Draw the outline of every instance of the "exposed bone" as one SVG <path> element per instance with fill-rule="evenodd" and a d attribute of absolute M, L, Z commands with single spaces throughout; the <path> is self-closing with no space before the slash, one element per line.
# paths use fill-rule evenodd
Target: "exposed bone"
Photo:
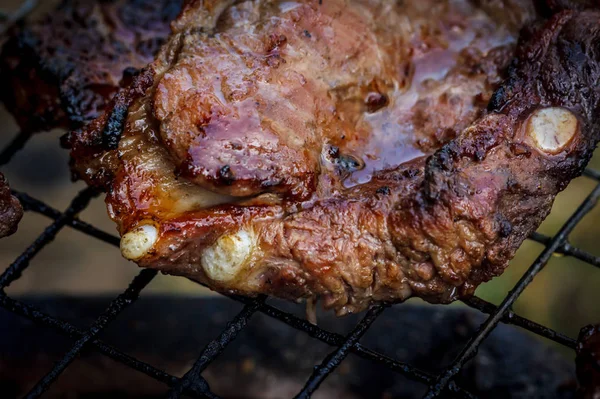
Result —
<path fill-rule="evenodd" d="M 139 226 L 122 236 L 120 244 L 121 253 L 126 259 L 133 260 L 138 260 L 145 256 L 152 249 L 158 238 L 158 232 L 156 227 L 151 224 L 144 224 Z"/>
<path fill-rule="evenodd" d="M 243 268 L 244 265 L 250 257 L 254 249 L 255 244 L 253 234 L 245 230 L 240 230 L 234 234 L 225 235 L 218 239 L 214 245 L 204 250 L 201 261 L 204 270 L 207 276 L 214 281 L 225 282 L 233 280 Z"/>
<path fill-rule="evenodd" d="M 578 121 L 574 114 L 563 108 L 554 107 L 536 110 L 527 122 L 527 134 L 533 139 L 535 144 L 540 150 L 550 153 L 556 153 L 562 151 L 575 135 L 578 129 Z"/>

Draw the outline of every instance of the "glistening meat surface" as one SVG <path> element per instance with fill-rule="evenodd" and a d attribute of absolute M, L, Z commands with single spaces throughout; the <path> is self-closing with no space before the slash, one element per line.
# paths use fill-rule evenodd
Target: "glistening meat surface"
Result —
<path fill-rule="evenodd" d="M 584 168 L 598 137 L 598 94 L 594 83 L 598 77 L 598 13 L 566 11 L 534 24 L 534 5 L 526 1 L 442 1 L 401 2 L 389 1 L 304 1 L 190 2 L 173 25 L 174 32 L 154 63 L 115 97 L 110 110 L 85 129 L 70 136 L 75 171 L 90 183 L 107 189 L 108 208 L 122 235 L 122 254 L 142 266 L 189 277 L 220 291 L 252 295 L 263 293 L 291 299 L 318 298 L 340 314 L 361 310 L 374 301 L 401 301 L 416 295 L 433 302 L 448 302 L 472 293 L 479 284 L 502 272 L 523 240 L 545 218 L 557 193 Z M 515 44 L 521 27 L 527 25 L 515 55 Z M 508 64 L 508 78 L 501 84 Z"/>

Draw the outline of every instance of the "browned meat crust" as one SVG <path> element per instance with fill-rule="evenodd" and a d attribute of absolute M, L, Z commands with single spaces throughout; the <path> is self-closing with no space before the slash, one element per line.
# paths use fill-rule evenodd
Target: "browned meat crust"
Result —
<path fill-rule="evenodd" d="M 30 132 L 49 130 L 57 127 L 74 128 L 97 117 L 121 83 L 130 81 L 133 74 L 152 60 L 170 32 L 169 23 L 180 11 L 182 0 L 63 0 L 59 6 L 39 20 L 18 26 L 12 30 L 0 56 L 0 98 L 23 130 Z"/>
<path fill-rule="evenodd" d="M 577 351 L 576 366 L 577 374 L 580 385 L 580 395 L 582 399 L 597 399 L 600 395 L 600 325 L 593 326 L 591 325 L 582 329 L 579 336 L 576 351 Z"/>
<path fill-rule="evenodd" d="M 582 172 L 599 137 L 600 12 L 562 12 L 535 26 L 530 23 L 535 14 L 529 1 L 506 7 L 492 1 L 479 8 L 468 2 L 400 2 L 344 0 L 287 2 L 257 0 L 232 6 L 226 1 L 192 2 L 174 24 L 175 32 L 157 59 L 130 88 L 121 92 L 108 112 L 83 131 L 70 136 L 76 171 L 90 183 L 106 187 L 109 213 L 119 226 L 123 254 L 140 265 L 191 278 L 218 290 L 253 295 L 261 292 L 291 299 L 318 298 L 341 314 L 361 310 L 374 301 L 401 301 L 415 295 L 432 302 L 449 302 L 473 292 L 477 286 L 502 272 L 522 242 L 545 218 L 557 193 Z M 522 25 L 529 24 L 505 81 L 497 87 L 512 55 L 512 46 Z"/>
<path fill-rule="evenodd" d="M 11 195 L 10 189 L 4 175 L 0 172 L 0 239 L 16 232 L 18 224 L 23 215 L 23 209 L 18 199 Z"/>

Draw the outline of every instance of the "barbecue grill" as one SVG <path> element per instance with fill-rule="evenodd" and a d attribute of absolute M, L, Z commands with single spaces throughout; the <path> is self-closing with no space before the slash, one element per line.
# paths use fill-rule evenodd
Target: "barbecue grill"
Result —
<path fill-rule="evenodd" d="M 389 306 L 385 304 L 372 306 L 348 335 L 344 336 L 323 329 L 268 303 L 266 297 L 248 298 L 228 295 L 229 300 L 241 303 L 245 306 L 213 340 L 206 345 L 197 360 L 181 379 L 133 357 L 100 340 L 98 335 L 129 306 L 133 306 L 140 294 L 157 275 L 157 271 L 145 269 L 136 276 L 125 291 L 112 300 L 103 313 L 86 329 L 82 329 L 7 295 L 5 289 L 19 278 L 42 249 L 48 245 L 67 227 L 114 246 L 118 250 L 119 238 L 79 219 L 79 215 L 99 193 L 87 187 L 74 197 L 66 210 L 58 210 L 24 192 L 12 191 L 27 211 L 48 217 L 52 221 L 44 230 L 0 275 L 0 306 L 6 310 L 32 321 L 41 327 L 49 327 L 72 339 L 72 346 L 47 374 L 34 385 L 26 398 L 39 398 L 74 361 L 84 348 L 91 348 L 170 387 L 169 398 L 176 398 L 184 395 L 196 398 L 217 398 L 201 374 L 235 339 L 255 314 L 262 313 L 330 346 L 332 350 L 314 369 L 296 398 L 309 398 L 343 361 L 351 353 L 382 365 L 395 372 L 428 387 L 425 398 L 435 398 L 447 395 L 466 398 L 476 397 L 455 382 L 454 378 L 470 359 L 474 357 L 483 341 L 501 323 L 514 325 L 555 342 L 571 350 L 575 350 L 576 340 L 545 326 L 520 316 L 512 311 L 512 306 L 527 287 L 555 254 L 573 257 L 596 267 L 600 267 L 600 258 L 570 244 L 568 240 L 570 234 L 578 224 L 596 205 L 600 197 L 600 172 L 588 168 L 583 175 L 597 185 L 553 237 L 535 233 L 529 239 L 546 246 L 498 307 L 476 296 L 462 301 L 467 305 L 486 315 L 486 320 L 469 340 L 460 353 L 441 373 L 435 375 L 372 350 L 360 343 L 361 338 Z M 14 156 L 28 144 L 32 134 L 21 131 L 0 153 L 0 166 L 8 164 Z M 23 16 L 32 9 L 32 2 L 28 1 L 13 15 L 2 14 L 2 20 L 12 21 Z"/>

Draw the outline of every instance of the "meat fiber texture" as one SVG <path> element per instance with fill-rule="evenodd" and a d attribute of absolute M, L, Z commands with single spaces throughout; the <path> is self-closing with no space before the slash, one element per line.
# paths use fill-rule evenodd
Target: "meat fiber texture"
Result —
<path fill-rule="evenodd" d="M 23 130 L 31 133 L 56 128 L 76 128 L 98 116 L 121 84 L 129 83 L 138 70 L 153 60 L 155 55 L 170 33 L 169 24 L 177 15 L 181 8 L 182 0 L 62 0 L 58 7 L 40 18 L 20 23 L 11 30 L 0 54 L 0 80 L 2 87 L 0 98 Z"/>
<path fill-rule="evenodd" d="M 122 254 L 140 265 L 191 278 L 221 292 L 249 295 L 266 294 L 294 300 L 317 299 L 340 314 L 359 311 L 378 301 L 399 302 L 413 296 L 444 304 L 473 293 L 478 285 L 502 273 L 519 246 L 549 213 L 555 196 L 584 169 L 599 137 L 600 13 L 592 10 L 572 11 L 553 4 L 540 16 L 530 1 L 425 1 L 414 2 L 341 0 L 288 2 L 260 1 L 191 1 L 172 25 L 172 35 L 155 60 L 131 84 L 116 95 L 108 111 L 84 129 L 70 134 L 74 171 L 88 183 L 106 189 L 108 212 L 119 228 Z"/>

